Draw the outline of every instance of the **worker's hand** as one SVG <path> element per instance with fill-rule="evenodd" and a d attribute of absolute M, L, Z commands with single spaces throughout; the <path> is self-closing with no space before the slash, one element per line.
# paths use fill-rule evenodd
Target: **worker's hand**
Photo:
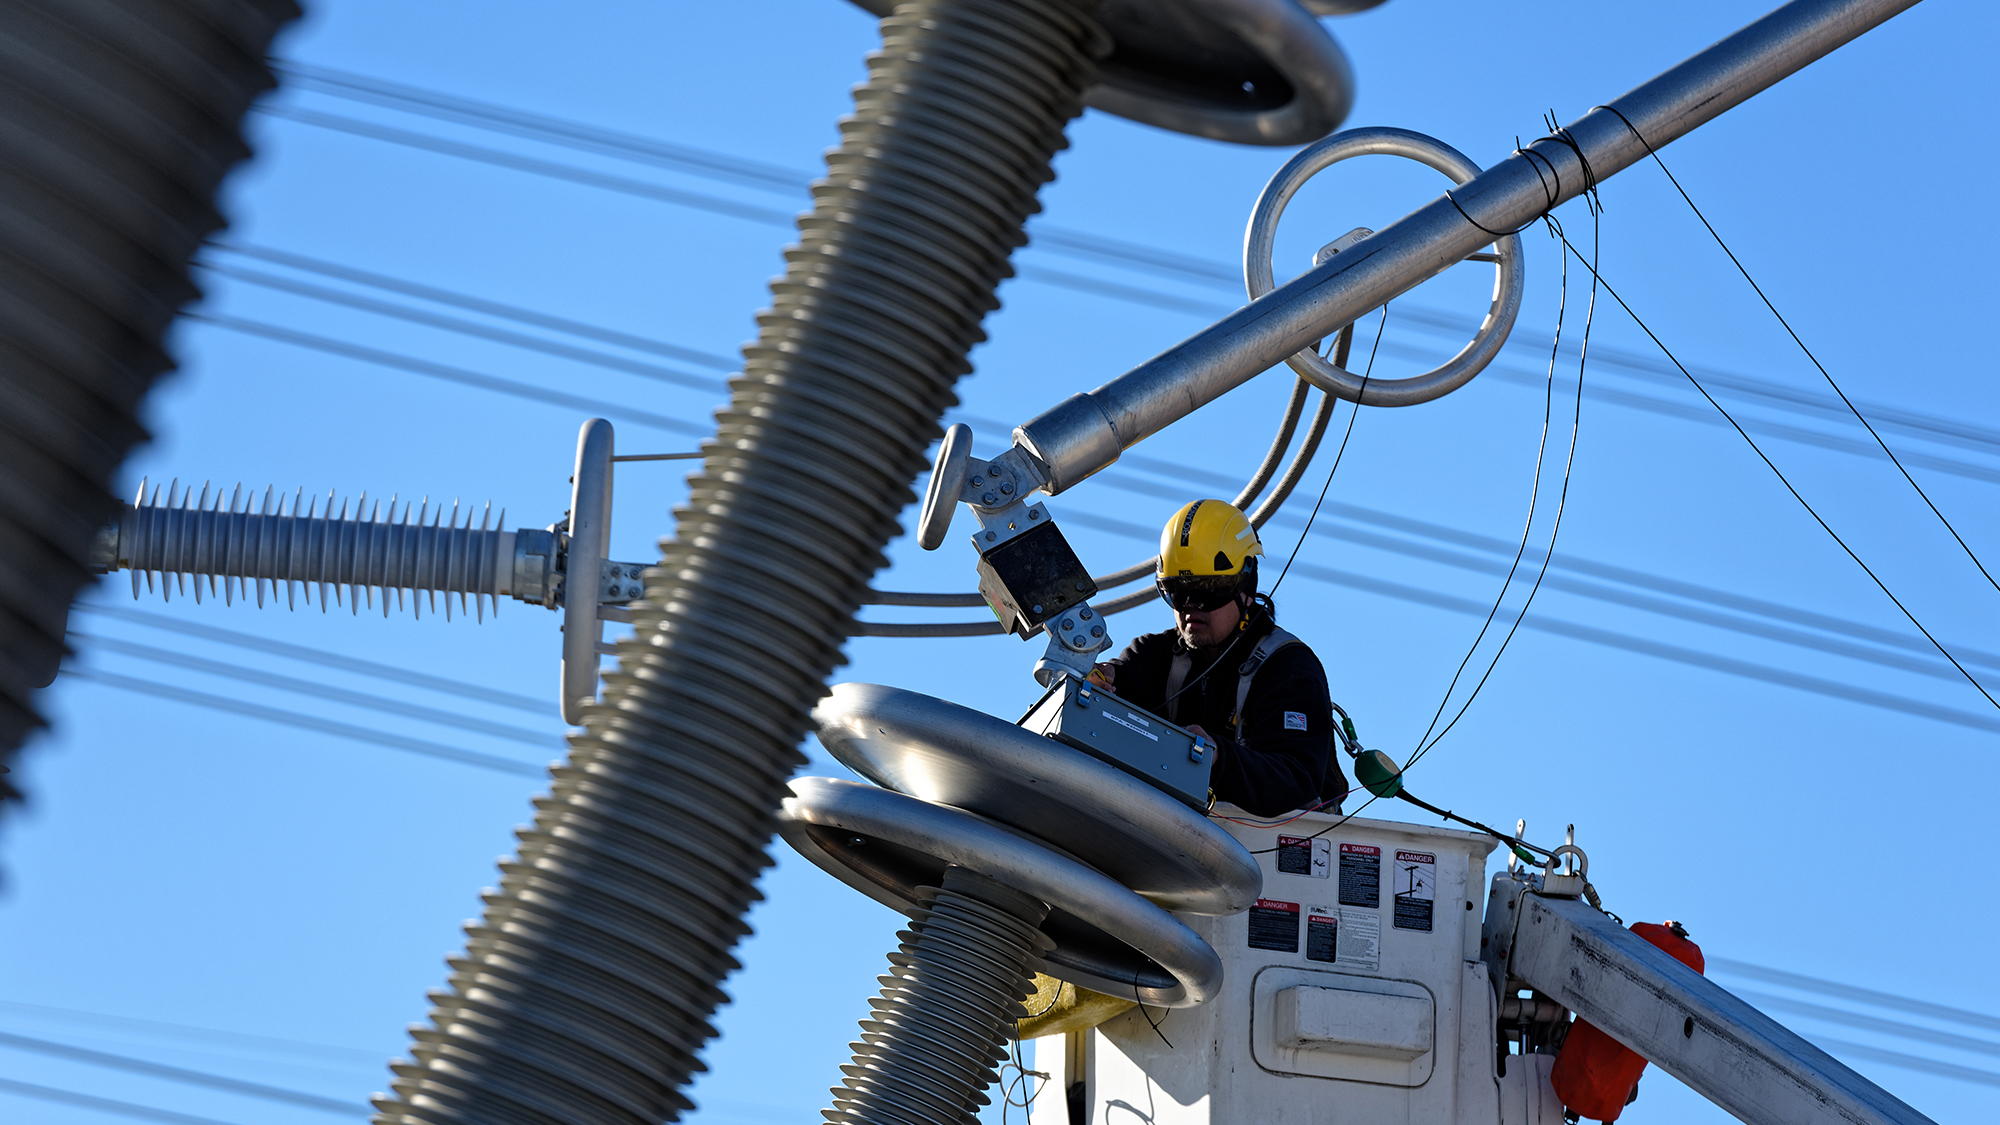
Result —
<path fill-rule="evenodd" d="M 1115 691 L 1114 682 L 1116 669 L 1114 665 L 1103 663 L 1097 663 L 1087 677 L 1089 683 L 1102 689 Z"/>
<path fill-rule="evenodd" d="M 1192 734 L 1205 739 L 1212 743 L 1217 741 L 1211 736 L 1198 724 L 1189 724 L 1185 729 Z"/>

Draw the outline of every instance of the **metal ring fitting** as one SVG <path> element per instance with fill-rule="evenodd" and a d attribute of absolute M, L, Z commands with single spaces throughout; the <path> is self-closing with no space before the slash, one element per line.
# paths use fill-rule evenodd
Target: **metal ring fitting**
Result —
<path fill-rule="evenodd" d="M 1495 239 L 1496 279 L 1491 306 L 1473 339 L 1451 359 L 1422 375 L 1401 379 L 1373 379 L 1365 380 L 1306 348 L 1285 360 L 1296 373 L 1329 394 L 1371 406 L 1405 406 L 1430 401 L 1465 385 L 1497 355 L 1518 316 L 1524 288 L 1522 244 L 1517 233 Z M 1314 174 L 1340 161 L 1363 155 L 1394 155 L 1418 161 L 1463 185 L 1481 172 L 1480 167 L 1446 143 L 1413 131 L 1380 126 L 1343 131 L 1307 146 L 1285 163 L 1260 193 L 1245 232 L 1244 275 L 1248 296 L 1254 301 L 1275 289 L 1272 258 L 1278 220 L 1292 197 Z"/>

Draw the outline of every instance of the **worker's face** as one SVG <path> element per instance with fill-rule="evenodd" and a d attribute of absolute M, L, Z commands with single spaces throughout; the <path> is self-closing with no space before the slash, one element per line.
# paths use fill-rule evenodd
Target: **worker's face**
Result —
<path fill-rule="evenodd" d="M 1176 627 L 1184 643 L 1192 648 L 1208 648 L 1225 643 L 1236 631 L 1242 619 L 1240 604 L 1234 600 L 1212 610 L 1190 610 L 1178 609 L 1174 610 Z"/>

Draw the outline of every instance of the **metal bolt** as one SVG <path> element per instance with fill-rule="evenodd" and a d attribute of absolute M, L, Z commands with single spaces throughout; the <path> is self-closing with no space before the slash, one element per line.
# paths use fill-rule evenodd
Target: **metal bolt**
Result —
<path fill-rule="evenodd" d="M 1031 606 L 1031 612 L 1040 615 L 1043 611 L 1043 607 L 1038 604 Z"/>
<path fill-rule="evenodd" d="M 1040 509 L 1030 509 L 1029 514 L 1030 521 L 1038 519 L 1042 513 Z"/>
<path fill-rule="evenodd" d="M 1004 495 L 1012 495 L 1014 491 L 1014 484 L 1010 481 L 1001 483 L 1000 492 Z"/>
<path fill-rule="evenodd" d="M 997 497 L 995 493 L 991 491 L 984 492 L 981 498 L 984 504 L 988 506 L 992 506 L 997 503 Z"/>
<path fill-rule="evenodd" d="M 1091 636 L 1096 637 L 1102 636 L 1104 632 L 1104 627 L 1101 625 L 1095 625 L 1091 627 Z"/>
<path fill-rule="evenodd" d="M 1061 620 L 1060 626 L 1064 631 L 1069 631 L 1075 629 L 1075 623 L 1073 619 L 1066 617 Z"/>
<path fill-rule="evenodd" d="M 989 542 L 995 540 L 996 536 L 994 532 L 989 531 L 985 533 L 985 539 Z"/>
<path fill-rule="evenodd" d="M 974 475 L 970 480 L 970 484 L 974 487 L 978 487 L 984 484 L 984 478 L 979 475 Z"/>
<path fill-rule="evenodd" d="M 1092 611 L 1087 606 L 1079 609 L 1079 616 L 1088 621 L 1092 616 Z M 1078 586 L 1080 590 L 1082 586 L 1080 582 Z"/>

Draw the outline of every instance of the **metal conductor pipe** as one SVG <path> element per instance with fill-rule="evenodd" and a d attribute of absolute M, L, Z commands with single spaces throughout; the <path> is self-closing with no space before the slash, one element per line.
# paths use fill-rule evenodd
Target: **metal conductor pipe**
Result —
<path fill-rule="evenodd" d="M 1586 188 L 1583 158 L 1597 181 L 1608 177 L 1699 126 L 1904 10 L 1917 0 L 1795 0 L 1567 126 L 1575 147 L 1548 136 L 1306 273 L 1094 391 L 1072 397 L 1014 431 L 1016 445 L 1030 455 L 1050 495 L 1062 492 L 1116 460 L 1120 452 L 1462 259 L 1503 232 L 1515 231 Z M 1375 380 L 1365 388 L 1344 387 L 1342 396 L 1375 406 L 1402 406 L 1428 401 L 1452 388 L 1419 380 Z"/>
<path fill-rule="evenodd" d="M 869 70 L 788 261 L 697 473 L 618 659 L 539 809 L 450 975 L 375 1119 L 381 1125 L 657 1125 L 691 1106 L 680 1090 L 697 1064 L 755 885 L 802 738 L 903 509 L 974 345 L 1037 196 L 1108 43 L 1084 0 L 914 0 L 887 16 Z M 968 1113 L 968 1080 L 945 1085 L 935 1121 Z"/>

